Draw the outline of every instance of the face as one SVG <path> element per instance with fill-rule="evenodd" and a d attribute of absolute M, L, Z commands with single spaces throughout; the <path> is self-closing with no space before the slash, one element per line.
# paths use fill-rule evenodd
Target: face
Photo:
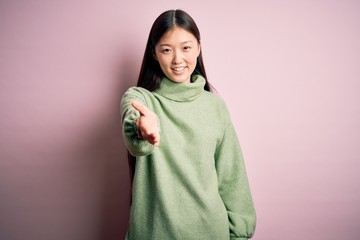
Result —
<path fill-rule="evenodd" d="M 191 75 L 196 67 L 197 59 L 200 53 L 200 45 L 194 35 L 182 28 L 177 26 L 164 34 L 155 47 L 154 52 L 154 58 L 158 61 L 161 68 L 164 74 L 172 81 L 177 82 L 190 83 Z"/>

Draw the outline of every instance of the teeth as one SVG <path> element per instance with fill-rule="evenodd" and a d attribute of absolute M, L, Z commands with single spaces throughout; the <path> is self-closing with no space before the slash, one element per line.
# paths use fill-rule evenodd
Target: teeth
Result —
<path fill-rule="evenodd" d="M 175 71 L 181 71 L 186 67 L 173 67 L 172 69 Z"/>

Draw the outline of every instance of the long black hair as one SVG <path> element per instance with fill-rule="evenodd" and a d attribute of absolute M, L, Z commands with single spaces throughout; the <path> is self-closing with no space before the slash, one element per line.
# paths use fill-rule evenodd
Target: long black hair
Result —
<path fill-rule="evenodd" d="M 159 87 L 161 80 L 164 76 L 164 74 L 161 69 L 158 61 L 154 57 L 153 53 L 156 45 L 164 34 L 176 26 L 180 27 L 194 35 L 200 45 L 200 32 L 194 20 L 189 14 L 182 10 L 168 10 L 159 15 L 152 25 L 149 35 L 139 75 L 137 85 L 138 87 L 142 87 L 150 91 L 154 91 Z M 207 80 L 206 74 L 201 51 L 198 57 L 196 66 L 192 75 L 200 75 L 204 77 L 206 82 L 203 90 L 210 91 L 213 89 Z M 128 157 L 131 181 L 132 182 L 135 171 L 136 158 L 128 152 Z"/>

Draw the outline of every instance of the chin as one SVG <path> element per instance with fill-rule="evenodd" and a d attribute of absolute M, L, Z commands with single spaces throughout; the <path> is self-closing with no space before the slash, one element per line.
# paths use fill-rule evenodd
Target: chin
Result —
<path fill-rule="evenodd" d="M 172 74 L 171 78 L 168 78 L 171 80 L 175 82 L 181 83 L 184 82 L 190 82 L 190 76 L 173 76 Z"/>

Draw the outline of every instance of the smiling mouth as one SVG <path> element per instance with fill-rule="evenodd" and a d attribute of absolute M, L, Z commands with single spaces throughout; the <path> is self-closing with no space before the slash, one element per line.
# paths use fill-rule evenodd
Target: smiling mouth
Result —
<path fill-rule="evenodd" d="M 186 68 L 183 66 L 181 67 L 172 67 L 171 69 L 176 72 L 180 72 L 184 70 Z"/>

